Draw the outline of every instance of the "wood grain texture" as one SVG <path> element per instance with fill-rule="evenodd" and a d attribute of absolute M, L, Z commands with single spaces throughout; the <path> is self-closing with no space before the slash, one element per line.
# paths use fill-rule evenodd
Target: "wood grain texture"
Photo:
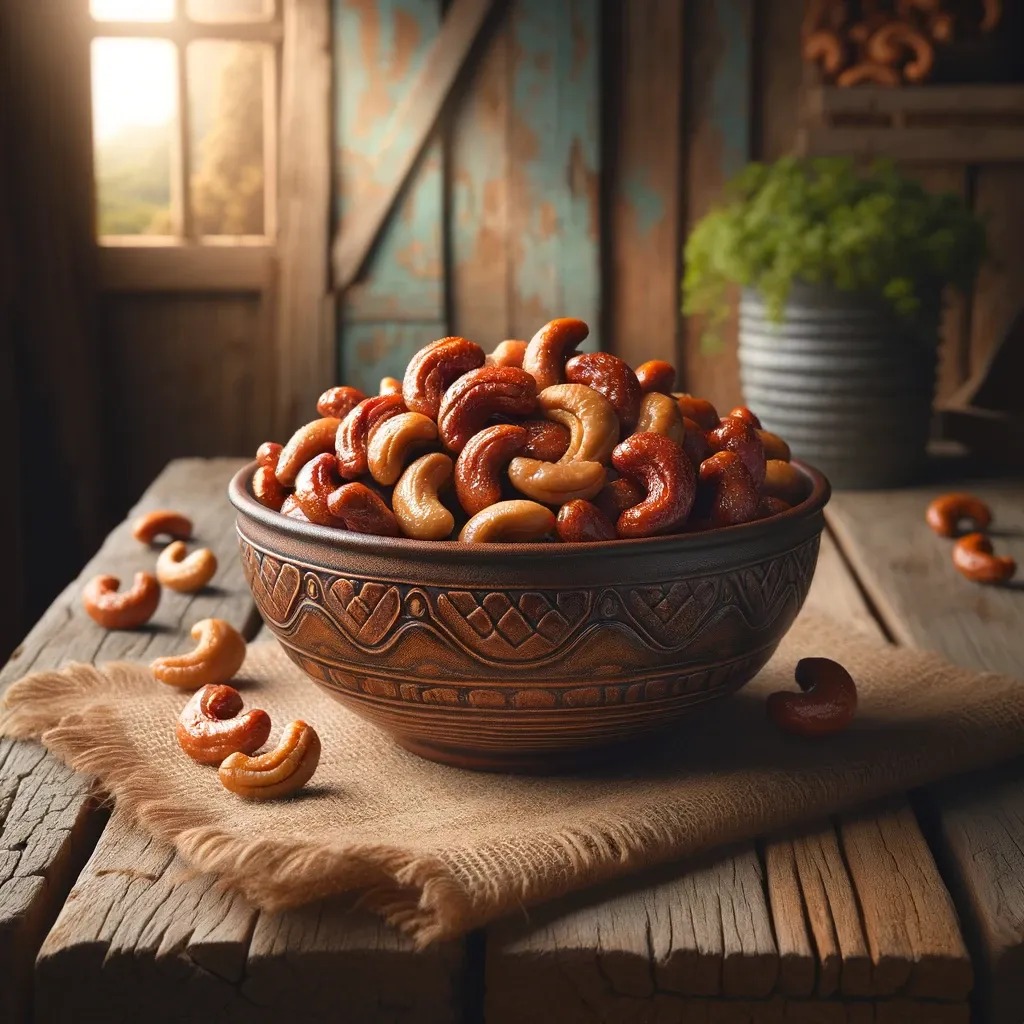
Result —
<path fill-rule="evenodd" d="M 145 630 L 109 633 L 93 623 L 80 604 L 82 584 L 100 571 L 128 579 L 135 571 L 153 568 L 156 552 L 133 540 L 127 522 L 116 529 L 74 582 L 69 585 L 34 628 L 0 674 L 1 687 L 31 672 L 55 668 L 73 660 L 89 662 L 127 658 L 150 658 L 182 649 L 182 638 L 195 620 L 216 613 L 244 625 L 253 613 L 253 602 L 219 592 L 217 588 L 238 574 L 232 515 L 222 493 L 225 480 L 239 463 L 232 460 L 191 460 L 172 465 L 157 479 L 135 509 L 174 506 L 194 517 L 197 538 L 212 546 L 222 561 L 212 587 L 194 596 L 164 591 L 158 611 Z M 25 1002 L 31 961 L 79 869 L 95 843 L 99 824 L 86 780 L 57 763 L 36 744 L 0 740 L 0 812 L 4 816 L 0 844 L 0 964 L 12 983 L 0 987 L 0 1019 L 17 1019 Z M 192 498 L 192 481 L 197 483 L 201 497 Z"/>
<path fill-rule="evenodd" d="M 780 2 L 759 4 L 755 45 L 757 58 L 755 62 L 756 80 L 755 98 L 757 123 L 755 138 L 755 153 L 758 159 L 773 161 L 794 151 L 796 146 L 804 67 L 800 53 L 801 27 L 804 15 L 804 4 Z"/>
<path fill-rule="evenodd" d="M 116 454 L 119 471 L 112 483 L 111 503 L 122 513 L 171 459 L 187 455 L 212 456 L 226 454 L 251 456 L 260 442 L 275 436 L 272 419 L 274 385 L 269 317 L 270 298 L 253 295 L 188 294 L 118 295 L 103 298 L 101 324 L 110 395 L 105 412 L 109 449 Z M 304 422 L 314 414 L 315 397 L 299 414 Z M 275 439 L 285 440 L 287 432 L 277 434 Z"/>
<path fill-rule="evenodd" d="M 279 280 L 276 293 L 273 374 L 276 384 L 273 420 L 261 409 L 264 427 L 282 439 L 310 418 L 317 396 L 332 383 L 337 370 L 333 336 L 333 305 L 328 299 L 328 237 L 331 196 L 330 112 L 331 98 L 331 63 L 330 0 L 284 0 L 284 40 L 281 65 L 281 96 L 278 223 Z"/>
<path fill-rule="evenodd" d="M 517 0 L 511 11 L 511 82 L 509 251 L 510 255 L 510 337 L 527 338 L 553 317 L 570 316 L 586 320 L 592 331 L 582 349 L 601 348 L 600 328 L 599 95 L 599 0 L 569 0 L 560 4 L 542 0 Z"/>
<path fill-rule="evenodd" d="M 441 141 L 434 140 L 423 149 L 358 279 L 340 299 L 341 380 L 374 395 L 382 376 L 402 377 L 410 355 L 428 342 L 447 334 L 445 311 L 444 246 L 444 156 Z M 340 222 L 337 230 L 344 234 L 346 221 L 362 206 L 387 191 L 391 150 L 401 155 L 413 143 L 411 127 L 396 120 L 396 110 L 410 98 L 440 25 L 441 9 L 436 0 L 341 0 L 334 4 L 333 38 L 334 52 L 335 121 L 338 144 L 336 205 Z"/>
<path fill-rule="evenodd" d="M 713 4 L 694 3 L 688 6 L 687 136 L 686 197 L 688 230 L 721 198 L 723 185 L 747 163 L 751 156 L 752 119 L 753 0 L 722 0 Z M 681 379 L 682 389 L 706 398 L 726 410 L 740 402 L 735 311 L 723 326 L 715 352 L 701 343 L 702 325 L 698 317 L 686 319 Z"/>
<path fill-rule="evenodd" d="M 610 340 L 613 351 L 634 366 L 656 357 L 677 364 L 679 335 L 679 286 L 681 267 L 681 222 L 683 7 L 677 0 L 639 0 L 615 9 L 616 22 L 606 30 L 614 33 L 620 51 L 617 80 L 608 83 L 613 109 L 607 129 L 618 133 L 611 143 L 615 158 L 608 262 L 610 266 L 609 301 L 611 305 Z"/>

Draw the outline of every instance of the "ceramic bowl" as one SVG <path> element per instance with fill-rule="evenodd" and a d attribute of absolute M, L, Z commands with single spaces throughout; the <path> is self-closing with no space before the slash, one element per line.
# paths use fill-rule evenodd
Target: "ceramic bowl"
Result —
<path fill-rule="evenodd" d="M 830 488 L 825 478 L 811 467 L 794 462 L 808 482 L 809 498 L 777 517 L 709 532 L 588 544 L 467 544 L 382 538 L 322 527 L 284 517 L 260 505 L 248 489 L 255 462 L 236 474 L 228 490 L 236 510 L 243 568 L 260 613 L 291 658 L 313 681 L 348 708 L 390 733 L 399 744 L 426 758 L 467 768 L 537 772 L 563 771 L 609 755 L 614 748 L 666 729 L 697 706 L 738 690 L 765 664 L 796 617 L 812 581 Z"/>

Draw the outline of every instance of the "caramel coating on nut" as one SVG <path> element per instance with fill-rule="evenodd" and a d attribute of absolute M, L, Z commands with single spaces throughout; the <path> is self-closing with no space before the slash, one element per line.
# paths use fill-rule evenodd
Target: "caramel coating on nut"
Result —
<path fill-rule="evenodd" d="M 486 358 L 485 364 L 495 366 L 510 366 L 521 368 L 523 363 L 527 344 L 526 340 L 508 339 L 499 343 L 495 348 Z"/>
<path fill-rule="evenodd" d="M 990 507 L 974 495 L 961 492 L 955 492 L 940 496 L 931 502 L 926 512 L 926 520 L 931 529 L 938 535 L 944 537 L 956 537 L 960 529 L 960 523 L 965 522 L 970 524 L 970 532 L 984 531 L 990 525 L 992 517 Z"/>
<path fill-rule="evenodd" d="M 302 720 L 291 722 L 286 728 L 277 747 L 265 754 L 252 757 L 241 751 L 226 756 L 218 770 L 218 778 L 226 789 L 245 799 L 271 799 L 288 795 L 296 791 L 308 782 L 318 766 L 321 749 L 319 737 L 313 728 Z"/>
<path fill-rule="evenodd" d="M 720 422 L 718 426 L 706 433 L 706 440 L 712 452 L 731 451 L 740 456 L 747 468 L 756 487 L 760 488 L 765 479 L 766 461 L 763 444 L 756 429 L 742 419 L 727 417 Z"/>
<path fill-rule="evenodd" d="M 437 428 L 433 420 L 417 412 L 405 412 L 389 418 L 375 427 L 369 436 L 367 450 L 368 467 L 374 480 L 385 486 L 393 485 L 400 477 L 410 453 L 417 447 L 429 443 L 437 438 Z"/>
<path fill-rule="evenodd" d="M 283 448 L 276 469 L 276 474 L 280 483 L 286 487 L 294 486 L 296 477 L 301 467 L 317 455 L 334 450 L 336 434 L 342 421 L 335 417 L 323 417 L 306 424 L 297 430 Z"/>
<path fill-rule="evenodd" d="M 762 495 L 759 500 L 757 518 L 761 519 L 766 518 L 770 518 L 783 512 L 788 510 L 792 507 L 788 502 L 770 495 Z"/>
<path fill-rule="evenodd" d="M 544 461 L 557 462 L 565 455 L 569 448 L 571 437 L 569 430 L 559 423 L 544 419 L 526 419 L 517 424 L 527 431 L 527 437 L 520 454 L 525 457 L 534 458 Z"/>
<path fill-rule="evenodd" d="M 801 503 L 807 495 L 808 491 L 807 483 L 801 474 L 788 462 L 773 459 L 766 462 L 765 477 L 761 487 L 761 492 L 765 495 L 781 499 L 792 506 Z"/>
<path fill-rule="evenodd" d="M 237 673 L 243 664 L 246 653 L 246 642 L 239 632 L 225 620 L 209 618 L 200 621 L 191 627 L 191 637 L 198 642 L 193 650 L 185 654 L 158 658 L 151 662 L 150 668 L 156 679 L 167 685 L 183 689 L 194 690 L 207 685 L 225 683 Z"/>
<path fill-rule="evenodd" d="M 650 360 L 637 367 L 635 373 L 642 391 L 646 393 L 658 392 L 666 395 L 670 395 L 676 379 L 676 369 L 669 363 L 663 360 Z"/>
<path fill-rule="evenodd" d="M 547 388 L 565 382 L 564 365 L 568 358 L 589 334 L 589 327 L 584 321 L 573 318 L 557 318 L 542 326 L 529 342 L 524 353 L 522 368 L 535 377 L 537 392 Z"/>
<path fill-rule="evenodd" d="M 746 406 L 739 406 L 727 413 L 728 417 L 740 419 L 747 423 L 756 430 L 762 430 L 761 420 Z"/>
<path fill-rule="evenodd" d="M 502 472 L 509 462 L 523 447 L 527 439 L 527 431 L 522 426 L 511 424 L 498 424 L 485 428 L 471 437 L 459 455 L 455 465 L 454 476 L 456 494 L 461 505 L 468 515 L 472 515 L 500 501 L 502 496 Z"/>
<path fill-rule="evenodd" d="M 836 734 L 847 728 L 855 715 L 857 704 L 856 684 L 846 669 L 835 661 L 823 658 L 805 658 L 798 662 L 795 671 L 795 679 L 803 693 L 780 691 L 770 694 L 766 702 L 767 716 L 783 731 L 807 737 L 818 737 Z"/>
<path fill-rule="evenodd" d="M 200 548 L 188 554 L 186 542 L 174 541 L 160 552 L 156 565 L 156 577 L 162 585 L 178 592 L 193 592 L 201 589 L 208 584 L 217 571 L 217 558 L 209 548 Z"/>
<path fill-rule="evenodd" d="M 757 429 L 757 433 L 762 442 L 766 460 L 777 460 L 787 462 L 791 461 L 791 449 L 787 442 L 777 434 L 763 429 Z"/>
<path fill-rule="evenodd" d="M 600 508 L 588 501 L 580 499 L 576 499 L 562 505 L 556 518 L 556 532 L 562 542 L 596 542 L 616 539 L 617 535 L 614 524 Z"/>
<path fill-rule="evenodd" d="M 639 415 L 642 392 L 637 376 L 625 361 L 609 353 L 602 352 L 576 354 L 566 362 L 564 371 L 567 382 L 588 386 L 603 396 L 611 405 L 619 419 L 623 432 L 627 432 L 635 426 Z"/>
<path fill-rule="evenodd" d="M 1012 557 L 994 555 L 991 539 L 980 533 L 972 533 L 959 539 L 954 546 L 952 556 L 953 564 L 961 574 L 971 581 L 988 584 L 1002 583 L 1012 578 L 1016 571 L 1016 563 Z"/>
<path fill-rule="evenodd" d="M 273 468 L 262 464 L 255 471 L 251 482 L 253 495 L 262 505 L 275 511 L 280 511 L 288 493 L 278 480 Z"/>
<path fill-rule="evenodd" d="M 697 471 L 700 464 L 712 454 L 703 429 L 693 420 L 684 417 L 682 421 L 684 433 L 682 447 Z"/>
<path fill-rule="evenodd" d="M 341 419 L 367 397 L 363 392 L 356 388 L 349 386 L 342 385 L 327 389 L 319 398 L 316 405 L 317 411 L 321 417 L 331 417 Z"/>
<path fill-rule="evenodd" d="M 551 510 L 536 502 L 523 500 L 511 500 L 496 503 L 472 516 L 460 532 L 459 539 L 463 543 L 519 542 L 540 540 L 552 533 L 555 527 L 555 515 Z"/>
<path fill-rule="evenodd" d="M 642 487 L 645 492 L 645 500 L 621 513 L 616 524 L 617 534 L 623 538 L 646 537 L 669 532 L 682 526 L 692 510 L 696 492 L 696 472 L 680 446 L 663 435 L 651 432 L 634 433 L 618 445 L 612 454 L 612 463 L 620 473 Z"/>
<path fill-rule="evenodd" d="M 619 421 L 613 407 L 600 393 L 585 385 L 567 383 L 546 388 L 538 397 L 538 406 L 545 417 L 566 427 L 570 435 L 570 444 L 559 462 L 595 462 L 606 463 L 619 437 Z"/>
<path fill-rule="evenodd" d="M 289 494 L 282 505 L 280 513 L 285 516 L 307 522 L 309 521 L 295 499 L 294 494 Z"/>
<path fill-rule="evenodd" d="M 271 719 L 264 710 L 254 709 L 240 715 L 243 705 L 242 697 L 234 687 L 221 684 L 210 684 L 195 693 L 182 711 L 176 729 L 178 744 L 188 756 L 201 764 L 218 764 L 228 756 L 237 752 L 253 753 L 268 740 L 271 729 Z"/>
<path fill-rule="evenodd" d="M 596 496 L 605 484 L 607 476 L 605 467 L 599 463 L 591 461 L 550 463 L 524 457 L 516 457 L 510 462 L 508 472 L 510 481 L 517 490 L 537 502 L 557 506 L 578 498 L 590 499 Z"/>
<path fill-rule="evenodd" d="M 627 509 L 639 504 L 644 498 L 645 492 L 632 481 L 625 478 L 619 478 L 607 482 L 594 500 L 594 503 L 614 525 L 620 514 Z"/>
<path fill-rule="evenodd" d="M 451 480 L 453 472 L 453 462 L 446 454 L 434 452 L 421 456 L 406 468 L 395 487 L 392 496 L 392 508 L 402 532 L 407 537 L 422 540 L 440 540 L 449 536 L 454 528 L 454 517 L 439 499 L 438 494 Z"/>
<path fill-rule="evenodd" d="M 160 535 L 179 540 L 191 539 L 193 528 L 192 522 L 187 516 L 172 510 L 152 510 L 136 519 L 132 527 L 132 536 L 143 544 L 152 544 Z"/>
<path fill-rule="evenodd" d="M 709 401 L 684 393 L 673 393 L 683 417 L 694 421 L 705 431 L 713 429 L 719 425 L 720 419 L 715 407 Z"/>
<path fill-rule="evenodd" d="M 439 339 L 425 346 L 414 355 L 407 366 L 402 385 L 402 394 L 408 409 L 437 420 L 442 399 L 448 388 L 462 375 L 483 365 L 486 356 L 480 346 L 462 337 L 454 336 Z"/>
<path fill-rule="evenodd" d="M 308 521 L 320 525 L 338 525 L 328 508 L 328 500 L 330 495 L 341 483 L 336 457 L 330 453 L 321 453 L 309 461 L 300 469 L 295 482 L 294 498 Z"/>
<path fill-rule="evenodd" d="M 667 437 L 677 444 L 683 445 L 685 440 L 685 430 L 683 418 L 674 399 L 662 392 L 650 392 L 643 395 L 640 407 L 635 433 L 653 432 Z"/>
<path fill-rule="evenodd" d="M 735 452 L 723 451 L 707 458 L 700 466 L 699 475 L 701 482 L 711 488 L 713 493 L 707 517 L 713 526 L 720 527 L 740 524 L 758 519 L 759 494 L 742 459 Z"/>
<path fill-rule="evenodd" d="M 147 622 L 155 612 L 160 598 L 160 587 L 155 577 L 148 572 L 137 572 L 132 587 L 119 594 L 120 579 L 111 575 L 99 575 L 90 580 L 83 589 L 82 596 L 83 606 L 91 618 L 104 628 L 110 630 L 121 630 L 137 628 Z"/>
<path fill-rule="evenodd" d="M 494 366 L 472 370 L 457 379 L 448 389 L 442 398 L 437 420 L 438 433 L 447 448 L 459 453 L 472 436 L 482 428 L 493 415 L 526 416 L 533 412 L 537 402 L 536 385 L 533 377 L 522 368 Z"/>
<path fill-rule="evenodd" d="M 328 496 L 328 510 L 335 519 L 340 520 L 344 528 L 354 532 L 383 536 L 398 536 L 401 532 L 395 515 L 379 495 L 362 483 L 354 482 L 340 486 Z"/>
<path fill-rule="evenodd" d="M 284 446 L 276 442 L 266 441 L 259 446 L 256 453 L 256 460 L 260 467 L 265 467 L 275 470 Z M 188 538 L 175 537 L 172 539 L 186 539 Z"/>
<path fill-rule="evenodd" d="M 380 423 L 405 411 L 405 404 L 402 396 L 395 395 L 371 396 L 361 402 L 346 415 L 336 432 L 336 442 L 334 448 L 337 460 L 338 473 L 344 478 L 354 480 L 368 470 L 367 451 L 369 435 Z"/>
<path fill-rule="evenodd" d="M 403 382 L 391 376 L 386 376 L 380 379 L 378 395 L 401 395 L 403 392 Z"/>

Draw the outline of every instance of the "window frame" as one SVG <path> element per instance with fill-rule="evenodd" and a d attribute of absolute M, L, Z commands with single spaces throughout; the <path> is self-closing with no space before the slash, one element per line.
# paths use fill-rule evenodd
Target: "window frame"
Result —
<path fill-rule="evenodd" d="M 225 21 L 198 21 L 188 16 L 186 0 L 174 0 L 170 21 L 99 20 L 92 17 L 88 0 L 82 0 L 86 10 L 91 67 L 93 41 L 101 38 L 156 39 L 171 41 L 175 49 L 177 114 L 171 156 L 171 215 L 174 234 L 166 236 L 128 235 L 100 235 L 96 217 L 99 196 L 95 185 L 95 143 L 92 150 L 94 235 L 97 248 L 100 288 L 113 291 L 217 290 L 261 290 L 272 281 L 278 229 L 279 99 L 282 46 L 284 33 L 283 0 L 272 0 L 271 12 L 263 18 Z M 199 235 L 195 232 L 191 196 L 191 147 L 187 57 L 188 44 L 202 39 L 265 44 L 263 116 L 264 231 L 261 235 Z"/>

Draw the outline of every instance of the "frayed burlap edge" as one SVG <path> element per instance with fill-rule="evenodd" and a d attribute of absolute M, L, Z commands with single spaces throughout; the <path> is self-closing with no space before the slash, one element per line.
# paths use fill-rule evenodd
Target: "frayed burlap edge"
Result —
<path fill-rule="evenodd" d="M 422 946 L 457 935 L 472 927 L 469 897 L 442 860 L 432 856 L 416 856 L 387 845 L 312 843 L 308 841 L 284 841 L 265 836 L 248 842 L 226 832 L 211 819 L 200 825 L 194 824 L 204 811 L 174 805 L 155 781 L 141 776 L 137 768 L 143 753 L 132 745 L 118 719 L 116 705 L 111 702 L 109 683 L 104 699 L 88 704 L 88 695 L 102 673 L 116 687 L 126 671 L 138 673 L 138 665 L 108 662 L 101 671 L 90 664 L 70 663 L 60 671 L 37 673 L 17 682 L 6 691 L 0 713 L 0 734 L 13 738 L 37 740 L 71 769 L 103 779 L 103 786 L 122 811 L 157 838 L 173 846 L 196 872 L 214 874 L 227 886 L 238 889 L 254 905 L 269 912 L 285 910 L 317 899 L 352 891 L 364 891 L 360 903 L 380 914 Z M 84 702 L 75 713 L 55 717 L 53 704 L 71 698 Z M 274 885 L 259 883 L 273 877 Z"/>

